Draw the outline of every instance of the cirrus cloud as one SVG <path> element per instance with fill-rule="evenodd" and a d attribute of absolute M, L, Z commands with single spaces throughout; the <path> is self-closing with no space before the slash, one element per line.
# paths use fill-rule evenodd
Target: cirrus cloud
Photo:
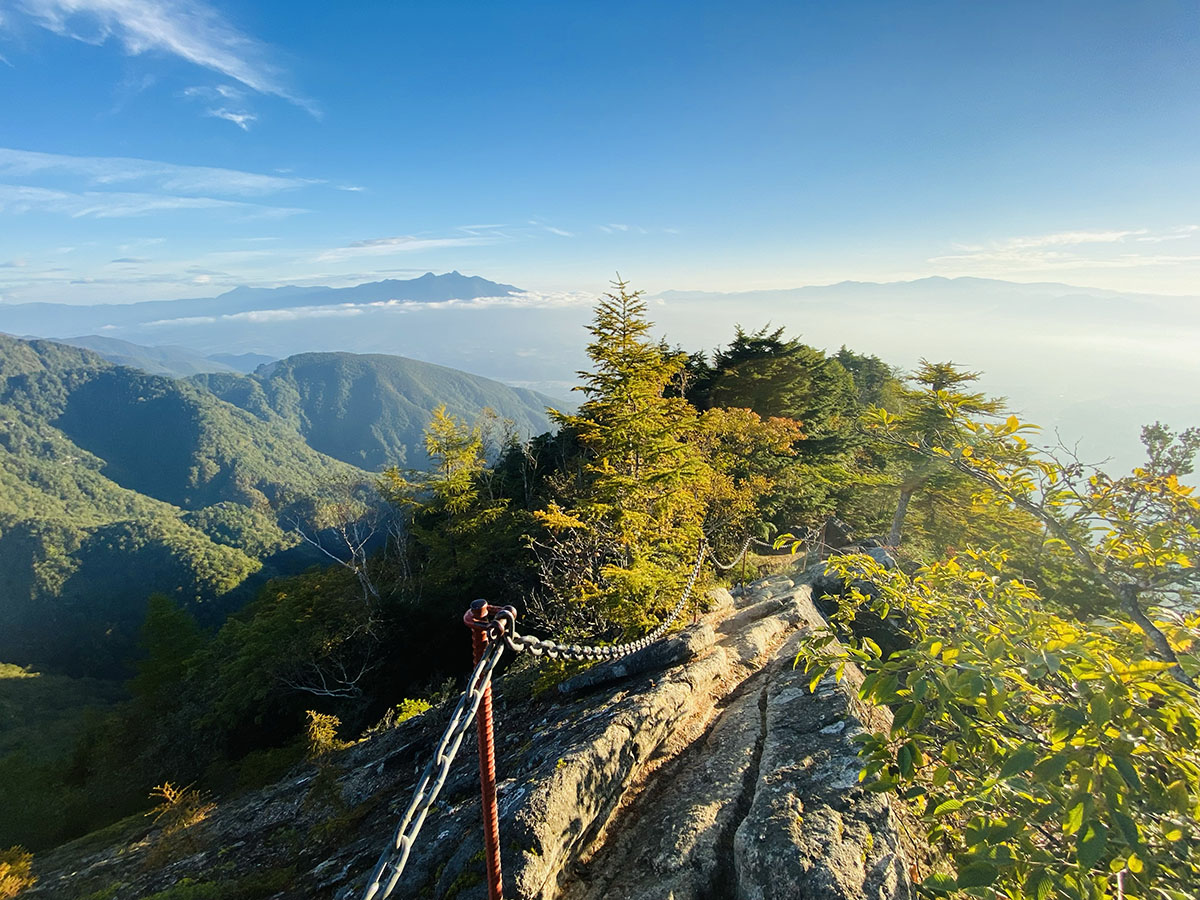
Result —
<path fill-rule="evenodd" d="M 330 262 L 365 256 L 383 256 L 407 252 L 454 247 L 472 246 L 496 242 L 500 237 L 474 234 L 466 236 L 440 237 L 426 237 L 407 235 L 377 238 L 359 241 L 340 247 L 332 248 L 322 252 L 314 258 L 314 262 Z"/>
<path fill-rule="evenodd" d="M 142 216 L 160 212 L 180 210 L 217 210 L 234 211 L 254 218 L 287 216 L 307 212 L 303 209 L 279 207 L 209 197 L 183 196 L 128 192 L 85 192 L 79 193 L 18 185 L 0 184 L 0 213 L 21 214 L 34 212 L 63 214 L 75 218 L 120 218 Z"/>
<path fill-rule="evenodd" d="M 282 68 L 270 61 L 271 51 L 267 45 L 238 30 L 215 9 L 200 0 L 23 0 L 20 7 L 39 25 L 59 35 L 97 45 L 114 38 L 132 56 L 153 51 L 172 55 L 232 79 L 258 93 L 280 97 L 319 117 L 320 112 L 315 104 L 292 89 Z"/>
<path fill-rule="evenodd" d="M 217 167 L 184 165 L 136 158 L 92 156 L 79 156 L 4 148 L 0 148 L 0 176 L 15 178 L 54 176 L 80 179 L 84 184 L 95 187 L 118 185 L 136 186 L 181 194 L 213 194 L 242 197 L 263 196 L 312 185 L 323 184 L 322 180 L 288 176 L 263 174 Z"/>

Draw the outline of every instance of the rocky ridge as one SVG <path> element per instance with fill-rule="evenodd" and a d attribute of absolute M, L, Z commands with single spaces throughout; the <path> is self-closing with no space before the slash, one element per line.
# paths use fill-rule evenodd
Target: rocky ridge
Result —
<path fill-rule="evenodd" d="M 887 725 L 887 711 L 863 708 L 853 693 L 859 674 L 850 670 L 841 684 L 827 678 L 811 694 L 805 674 L 791 666 L 801 634 L 824 623 L 807 586 L 780 575 L 751 585 L 736 598 L 718 588 L 707 613 L 672 637 L 624 660 L 600 664 L 562 683 L 549 699 L 523 697 L 502 677 L 495 686 L 504 896 L 526 900 L 719 900 L 826 900 L 904 900 L 912 895 L 909 874 L 915 850 L 905 839 L 902 818 L 885 797 L 860 787 L 853 737 L 862 727 Z M 152 828 L 124 847 L 48 855 L 38 863 L 39 884 L 25 896 L 174 900 L 172 885 L 180 898 L 357 898 L 450 712 L 447 707 L 380 733 L 276 785 L 228 801 L 170 845 Z M 466 742 L 393 896 L 477 900 L 485 898 L 476 755 Z"/>

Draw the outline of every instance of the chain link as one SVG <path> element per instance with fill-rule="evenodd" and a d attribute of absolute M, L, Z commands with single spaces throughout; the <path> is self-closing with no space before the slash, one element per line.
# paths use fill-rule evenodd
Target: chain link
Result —
<path fill-rule="evenodd" d="M 528 652 L 535 656 L 547 656 L 554 659 L 589 660 L 620 658 L 644 649 L 659 639 L 684 610 L 701 571 L 705 558 L 712 555 L 706 541 L 702 541 L 693 568 L 678 602 L 665 619 L 652 631 L 639 640 L 625 644 L 602 646 L 596 645 L 562 644 L 554 641 L 519 635 L 515 629 L 515 613 L 508 607 L 496 611 L 497 622 L 502 623 L 502 632 L 498 636 L 508 648 L 518 653 Z"/>
<path fill-rule="evenodd" d="M 746 554 L 750 546 L 755 540 L 752 536 L 748 536 L 745 541 L 741 549 L 731 562 L 727 564 L 723 564 L 718 560 L 713 551 L 709 548 L 708 556 L 715 568 L 722 571 L 726 571 L 735 567 Z"/>
<path fill-rule="evenodd" d="M 433 756 L 417 784 L 411 801 L 390 843 L 381 856 L 361 900 L 383 900 L 390 896 L 402 873 L 410 852 L 429 810 L 445 783 L 450 767 L 477 712 L 504 649 L 557 659 L 587 660 L 620 658 L 646 648 L 658 640 L 685 609 L 707 557 L 720 569 L 732 568 L 746 551 L 753 539 L 749 537 L 734 562 L 724 567 L 716 560 L 706 541 L 701 541 L 696 560 L 679 600 L 666 618 L 652 631 L 637 641 L 614 646 L 569 645 L 517 634 L 515 627 L 516 612 L 512 607 L 493 608 L 493 620 L 488 629 L 489 640 L 483 656 L 474 669 Z"/>
<path fill-rule="evenodd" d="M 445 783 L 452 763 L 468 730 L 474 719 L 494 671 L 504 651 L 505 643 L 490 640 L 484 653 L 472 672 L 466 688 L 455 709 L 434 754 L 416 787 L 411 801 L 390 843 L 381 856 L 363 895 L 363 900 L 383 900 L 390 895 L 402 873 L 412 847 L 429 810 Z"/>

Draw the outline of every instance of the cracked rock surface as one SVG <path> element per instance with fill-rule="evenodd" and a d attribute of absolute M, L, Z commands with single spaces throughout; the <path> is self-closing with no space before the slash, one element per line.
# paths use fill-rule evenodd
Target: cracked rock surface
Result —
<path fill-rule="evenodd" d="M 888 800 L 860 789 L 853 735 L 883 711 L 857 709 L 854 671 L 839 685 L 828 679 L 812 694 L 802 673 L 791 667 L 803 631 L 824 624 L 806 586 L 778 576 L 753 584 L 736 600 L 719 588 L 703 619 L 638 655 L 592 667 L 543 699 L 506 704 L 504 678 L 496 683 L 497 759 L 505 897 L 523 900 L 788 900 L 792 899 L 907 900 L 909 865 Z M 266 789 L 225 802 L 190 835 L 190 846 L 165 865 L 149 865 L 155 852 L 153 832 L 130 845 L 43 859 L 38 886 L 23 896 L 77 898 L 120 884 L 116 898 L 136 900 L 189 878 L 251 879 L 269 870 L 278 882 L 254 897 L 357 899 L 449 717 L 449 705 L 386 731 L 339 754 L 335 760 L 342 803 L 337 811 L 311 800 L 312 767 Z M 477 765 L 472 742 L 465 742 L 441 795 L 429 815 L 393 897 L 485 899 Z"/>

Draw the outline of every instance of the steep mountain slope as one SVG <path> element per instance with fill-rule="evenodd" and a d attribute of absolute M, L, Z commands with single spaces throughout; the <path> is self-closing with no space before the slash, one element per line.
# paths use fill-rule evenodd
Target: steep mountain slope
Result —
<path fill-rule="evenodd" d="M 222 401 L 197 385 L 117 367 L 89 352 L 46 341 L 23 341 L 0 336 L 0 661 L 55 666 L 74 673 L 114 671 L 129 652 L 149 594 L 160 590 L 193 607 L 228 595 L 295 541 L 278 526 L 278 513 L 291 499 L 312 495 L 323 481 L 366 474 L 312 450 L 288 423 L 276 416 L 255 416 Z"/>
<path fill-rule="evenodd" d="M 474 423 L 483 408 L 490 408 L 525 436 L 540 433 L 551 428 L 545 408 L 563 404 L 546 396 L 445 367 L 396 356 L 341 353 L 305 353 L 266 366 L 251 378 L 222 375 L 199 376 L 195 379 L 218 396 L 258 416 L 278 415 L 295 426 L 315 450 L 369 470 L 395 465 L 423 468 L 427 463 L 423 447 L 423 431 L 433 409 L 444 403 L 448 412 Z"/>

